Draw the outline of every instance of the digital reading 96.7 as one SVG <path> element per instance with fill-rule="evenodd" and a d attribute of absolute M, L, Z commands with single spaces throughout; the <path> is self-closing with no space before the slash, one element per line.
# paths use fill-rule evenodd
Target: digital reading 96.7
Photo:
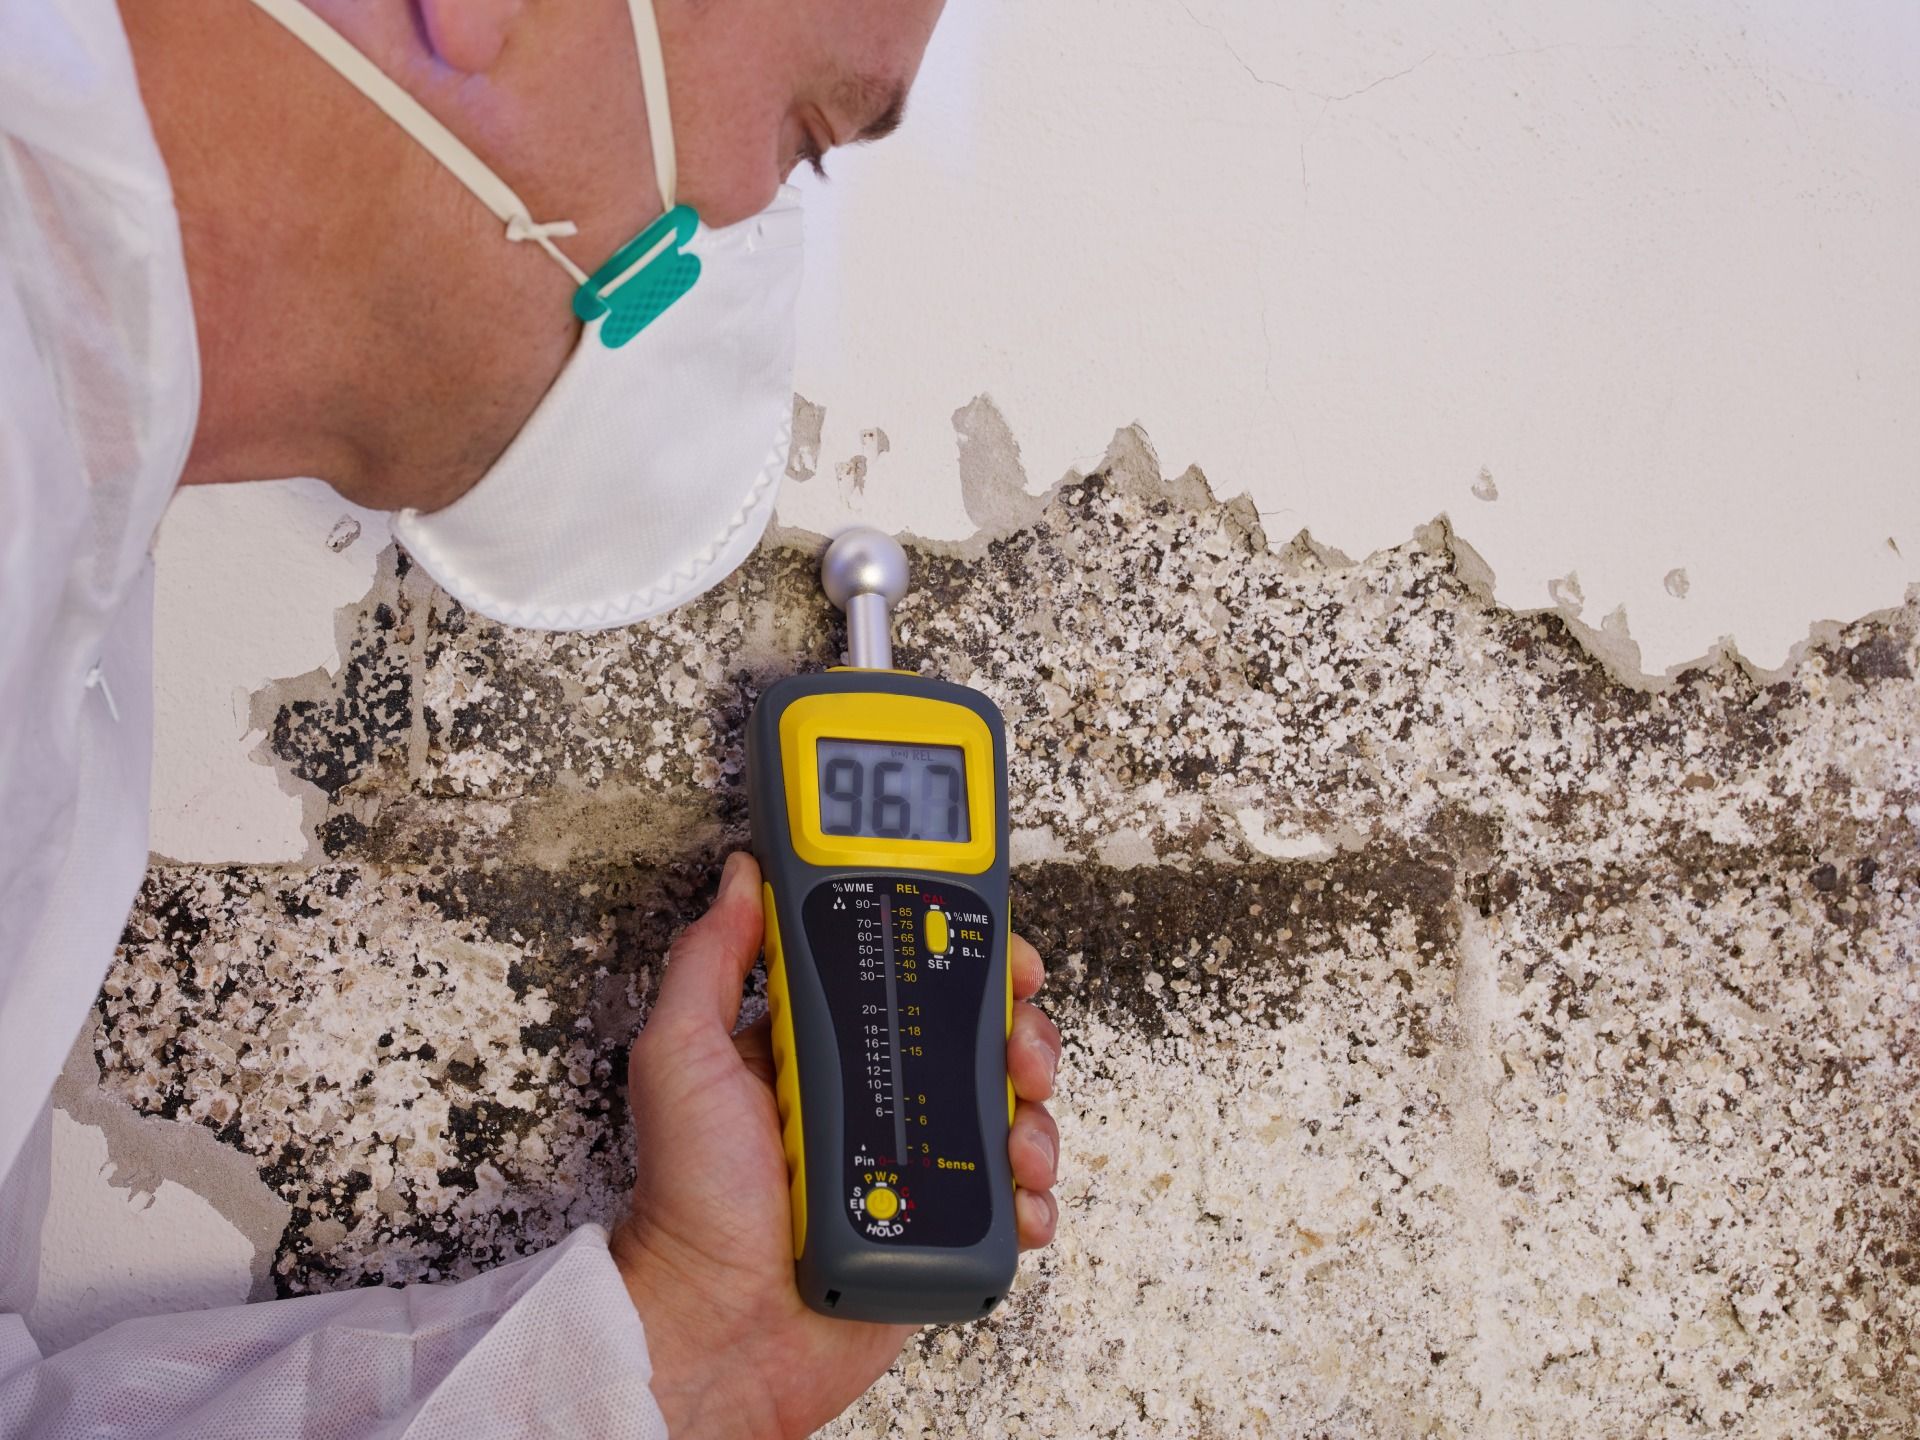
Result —
<path fill-rule="evenodd" d="M 816 744 L 821 821 L 824 834 L 961 843 L 970 840 L 964 753 L 961 747 L 824 739 Z"/>

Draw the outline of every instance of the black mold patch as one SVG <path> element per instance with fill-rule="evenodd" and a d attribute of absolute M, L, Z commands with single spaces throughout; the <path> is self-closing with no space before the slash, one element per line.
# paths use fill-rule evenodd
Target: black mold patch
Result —
<path fill-rule="evenodd" d="M 1210 1014 L 1236 993 L 1258 996 L 1252 1012 L 1270 1026 L 1297 1021 L 1301 992 L 1323 982 L 1340 983 L 1340 955 L 1356 926 L 1379 939 L 1403 917 L 1410 918 L 1422 965 L 1448 965 L 1455 926 L 1449 905 L 1454 887 L 1451 872 L 1427 858 L 1355 855 L 1327 864 L 1200 865 L 1115 871 L 1055 863 L 1015 871 L 1014 923 L 1059 969 L 1046 1001 L 1059 1011 L 1105 1016 L 1149 1036 L 1166 1033 L 1170 1010 Z M 1422 1055 L 1430 1047 L 1434 1017 L 1411 1003 L 1401 1016 L 1411 1048 Z"/>
<path fill-rule="evenodd" d="M 1077 1144 L 1114 1150 L 1104 1172 L 1066 1160 L 1062 1210 L 1077 1243 L 1041 1259 L 965 1353 L 932 1336 L 860 1417 L 877 1432 L 914 1410 L 948 1433 L 984 1433 L 1014 1412 L 1033 1434 L 1396 1433 L 1489 1424 L 1476 1380 L 1493 1345 L 1513 1368 L 1509 1397 L 1552 1392 L 1594 1401 L 1600 1428 L 1866 1433 L 1920 1402 L 1906 1352 L 1920 1319 L 1912 963 L 1920 928 L 1914 609 L 1835 629 L 1786 675 L 1764 680 L 1723 656 L 1650 690 L 1617 683 L 1556 616 L 1503 612 L 1461 571 L 1444 531 L 1351 564 L 1303 539 L 1271 551 L 1249 506 L 1213 505 L 1196 474 L 1163 485 L 1137 444 L 1051 495 L 1032 526 L 979 545 L 923 548 L 897 628 L 898 663 L 976 684 L 1009 716 L 1011 803 L 1023 853 L 1054 858 L 1015 870 L 1014 925 L 1041 947 L 1075 1082 L 1056 1104 Z M 147 1113 L 194 1117 L 249 1154 L 295 1212 L 274 1267 L 284 1293 L 467 1274 L 619 1212 L 634 1162 L 624 1118 L 625 1049 L 652 1004 L 673 936 L 709 903 L 721 858 L 744 838 L 741 731 L 755 697 L 776 676 L 838 662 L 845 630 L 817 592 L 816 554 L 774 545 L 693 606 L 625 630 L 563 637 L 508 630 L 462 611 L 392 551 L 374 594 L 344 626 L 342 670 L 281 683 L 257 712 L 282 765 L 314 786 L 317 867 L 156 867 L 101 995 L 101 1082 Z M 1158 1134 L 1150 1116 L 1211 1076 L 1213 1140 Z M 1597 1254 L 1620 1258 L 1589 1315 L 1564 1279 Z M 1854 1401 L 1816 1393 L 1842 1324 L 1859 1329 L 1844 1365 Z M 1345 1194 L 1362 1217 L 1334 1236 L 1307 1209 Z M 1338 1370 L 1346 1399 L 1324 1408 L 1308 1362 Z M 1157 1171 L 1128 1164 L 1161 1139 L 1184 1146 Z M 1214 1328 L 1251 1304 L 1262 1318 L 1243 1336 Z M 1481 1335 L 1489 1295 L 1513 1336 Z M 1224 1183 L 1168 1206 L 1196 1174 Z M 1057 1326 L 1057 1300 L 1094 1319 Z M 1245 1394 L 1210 1383 L 1235 1365 Z"/>

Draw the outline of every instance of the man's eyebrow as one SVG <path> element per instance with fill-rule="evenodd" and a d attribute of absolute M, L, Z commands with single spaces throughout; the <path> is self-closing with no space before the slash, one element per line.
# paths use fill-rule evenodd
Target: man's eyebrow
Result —
<path fill-rule="evenodd" d="M 870 117 L 846 143 L 864 143 L 882 139 L 897 130 L 903 119 L 907 100 L 907 86 L 898 80 L 884 80 L 863 76 L 848 76 L 836 88 L 836 97 L 850 114 Z"/>

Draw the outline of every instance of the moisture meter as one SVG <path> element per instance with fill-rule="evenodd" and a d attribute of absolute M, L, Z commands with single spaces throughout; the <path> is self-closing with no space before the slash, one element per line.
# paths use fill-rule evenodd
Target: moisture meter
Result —
<path fill-rule="evenodd" d="M 997 708 L 974 689 L 892 669 L 890 611 L 908 588 L 905 552 L 880 531 L 854 530 L 834 541 L 821 565 L 825 592 L 847 613 L 850 666 L 777 681 L 758 701 L 747 736 L 752 847 L 763 871 L 766 953 L 778 1106 L 789 1173 L 796 1280 L 805 1302 L 822 1313 L 869 1321 L 932 1323 L 975 1319 L 999 1303 L 1015 1275 L 1017 1246 L 1007 1142 L 1014 1100 L 1005 1065 L 1012 1010 L 1009 944 L 1005 728 Z"/>

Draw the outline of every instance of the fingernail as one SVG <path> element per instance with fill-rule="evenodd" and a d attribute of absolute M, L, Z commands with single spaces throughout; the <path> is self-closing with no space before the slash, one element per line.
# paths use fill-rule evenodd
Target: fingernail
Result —
<path fill-rule="evenodd" d="M 1057 1073 L 1061 1053 L 1040 1035 L 1029 1035 L 1026 1042 L 1030 1049 L 1038 1051 L 1047 1067 L 1050 1078 Z"/>
<path fill-rule="evenodd" d="M 1052 1207 L 1047 1197 L 1037 1192 L 1023 1190 L 1019 1194 L 1017 1203 L 1028 1212 L 1028 1222 L 1030 1227 L 1037 1230 L 1043 1230 L 1052 1222 Z"/>
<path fill-rule="evenodd" d="M 724 865 L 719 887 L 719 895 L 729 895 L 744 879 L 746 852 L 736 851 L 729 855 Z"/>
<path fill-rule="evenodd" d="M 1036 1138 L 1042 1151 L 1046 1156 L 1050 1171 L 1056 1170 L 1058 1163 L 1058 1154 L 1056 1142 L 1049 1136 L 1043 1133 L 1038 1133 Z"/>

